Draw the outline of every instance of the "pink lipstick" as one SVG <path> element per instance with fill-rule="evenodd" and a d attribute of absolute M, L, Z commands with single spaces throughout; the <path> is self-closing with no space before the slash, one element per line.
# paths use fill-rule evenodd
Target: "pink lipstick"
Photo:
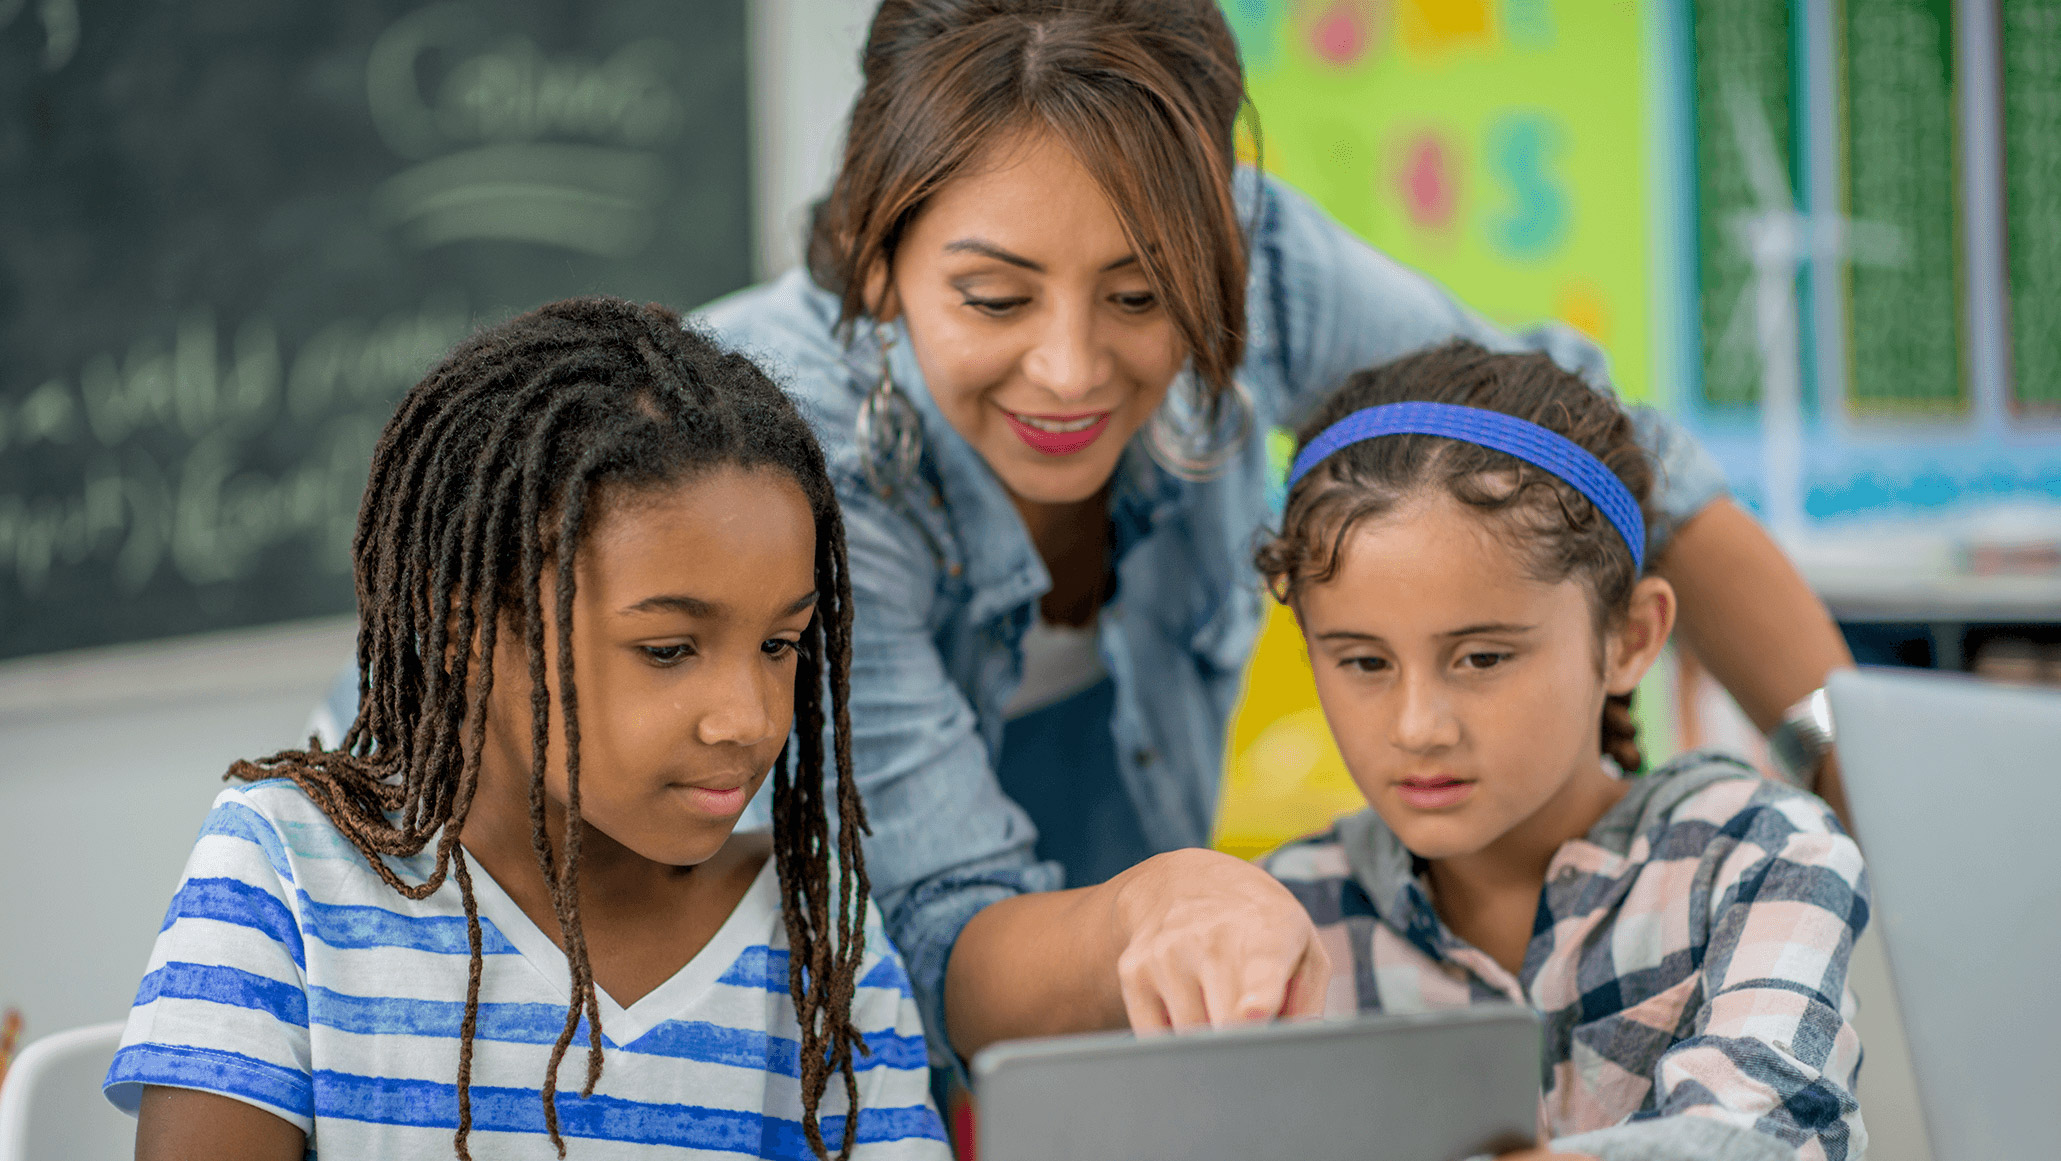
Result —
<path fill-rule="evenodd" d="M 1108 426 L 1110 412 L 1095 412 L 1072 415 L 1037 415 L 1013 413 L 1005 410 L 1004 415 L 1015 434 L 1034 450 L 1048 456 L 1066 456 L 1082 451 L 1095 441 Z"/>

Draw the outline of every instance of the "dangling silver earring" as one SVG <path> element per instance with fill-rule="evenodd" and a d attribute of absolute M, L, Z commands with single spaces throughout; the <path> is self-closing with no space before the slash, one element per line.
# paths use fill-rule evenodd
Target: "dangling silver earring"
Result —
<path fill-rule="evenodd" d="M 1240 380 L 1233 379 L 1228 395 L 1204 402 L 1200 383 L 1191 372 L 1184 370 L 1169 390 L 1168 395 L 1145 427 L 1145 448 L 1153 460 L 1173 475 L 1191 482 L 1205 482 L 1219 475 L 1254 429 L 1255 411 L 1251 396 Z"/>
<path fill-rule="evenodd" d="M 880 378 L 859 406 L 855 426 L 857 447 L 868 485 L 884 499 L 892 499 L 897 484 L 914 477 L 922 448 L 920 417 L 909 397 L 898 388 L 892 378 L 889 355 L 895 338 L 891 325 L 876 322 L 873 330 L 880 357 Z"/>

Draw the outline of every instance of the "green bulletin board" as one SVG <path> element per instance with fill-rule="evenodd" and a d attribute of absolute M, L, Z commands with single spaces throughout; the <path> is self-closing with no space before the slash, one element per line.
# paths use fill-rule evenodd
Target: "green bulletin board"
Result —
<path fill-rule="evenodd" d="M 2014 403 L 2020 415 L 2061 416 L 2061 0 L 2002 0 L 2004 171 Z"/>
<path fill-rule="evenodd" d="M 1733 93 L 1743 89 L 1766 119 L 1771 138 L 1794 189 L 1791 6 L 1789 0 L 1697 0 L 1691 6 L 1691 66 L 1693 80 L 1697 216 L 1697 266 L 1701 332 L 1702 399 L 1715 408 L 1747 408 L 1758 402 L 1760 370 L 1753 315 L 1753 266 L 1728 224 L 1737 215 L 1758 209 L 1733 121 Z"/>
<path fill-rule="evenodd" d="M 1955 414 L 1966 410 L 1968 398 L 1959 347 L 1960 280 L 1952 0 L 1847 0 L 1842 17 L 1846 178 L 1849 216 L 1899 226 L 1906 242 L 1906 261 L 1896 266 L 1855 265 L 1849 269 L 1849 404 L 1859 415 Z"/>

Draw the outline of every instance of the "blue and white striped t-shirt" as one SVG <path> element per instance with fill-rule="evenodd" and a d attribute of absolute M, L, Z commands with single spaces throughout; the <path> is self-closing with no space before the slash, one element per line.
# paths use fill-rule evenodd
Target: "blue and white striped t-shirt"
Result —
<path fill-rule="evenodd" d="M 302 1128 L 312 1156 L 446 1159 L 454 1156 L 459 1038 L 469 966 L 466 925 L 455 880 L 420 902 L 391 890 L 296 785 L 277 779 L 223 791 L 206 821 L 159 936 L 105 1087 L 110 1100 L 132 1114 L 148 1084 L 199 1089 L 249 1102 Z M 812 1156 L 801 1128 L 797 1026 L 788 990 L 788 955 L 775 872 L 771 860 L 709 944 L 673 977 L 626 1009 L 600 994 L 606 1067 L 592 1098 L 577 1095 L 585 1074 L 585 1024 L 560 1070 L 559 1127 L 573 1158 Z M 483 975 L 471 1083 L 474 1157 L 552 1157 L 539 1090 L 566 1008 L 570 969 L 562 952 L 476 863 L 473 878 L 483 937 Z M 949 1161 L 942 1125 L 930 1099 L 923 1034 L 905 970 L 869 901 L 866 956 L 850 1015 L 872 1053 L 859 1057 L 858 1159 Z M 834 1076 L 820 1108 L 824 1135 L 834 1153 L 848 1119 L 842 1083 Z M 423 881 L 434 856 L 388 860 L 405 881 Z"/>

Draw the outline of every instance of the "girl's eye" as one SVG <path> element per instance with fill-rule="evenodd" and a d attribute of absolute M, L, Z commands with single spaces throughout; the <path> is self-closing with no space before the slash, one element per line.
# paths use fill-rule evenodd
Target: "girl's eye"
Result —
<path fill-rule="evenodd" d="M 1343 667 L 1363 673 L 1372 673 L 1384 670 L 1389 667 L 1386 658 L 1368 656 L 1346 658 L 1340 662 Z"/>
<path fill-rule="evenodd" d="M 1485 670 L 1493 668 L 1509 660 L 1513 654 L 1506 652 L 1496 652 L 1479 651 L 1465 654 L 1461 661 L 1468 669 Z"/>
<path fill-rule="evenodd" d="M 693 647 L 689 644 L 681 643 L 677 644 L 641 646 L 641 649 L 654 664 L 665 667 L 675 665 L 693 654 Z"/>
<path fill-rule="evenodd" d="M 979 298 L 971 296 L 964 296 L 964 304 L 984 314 L 994 317 L 1005 317 L 1029 301 L 1027 297 L 993 298 Z"/>
<path fill-rule="evenodd" d="M 1144 313 L 1154 308 L 1157 304 L 1156 296 L 1149 292 L 1134 292 L 1113 295 L 1111 299 L 1119 308 L 1131 313 Z"/>
<path fill-rule="evenodd" d="M 762 643 L 761 647 L 762 653 L 771 658 L 778 659 L 783 659 L 796 654 L 800 651 L 800 642 L 786 639 L 770 639 Z"/>

